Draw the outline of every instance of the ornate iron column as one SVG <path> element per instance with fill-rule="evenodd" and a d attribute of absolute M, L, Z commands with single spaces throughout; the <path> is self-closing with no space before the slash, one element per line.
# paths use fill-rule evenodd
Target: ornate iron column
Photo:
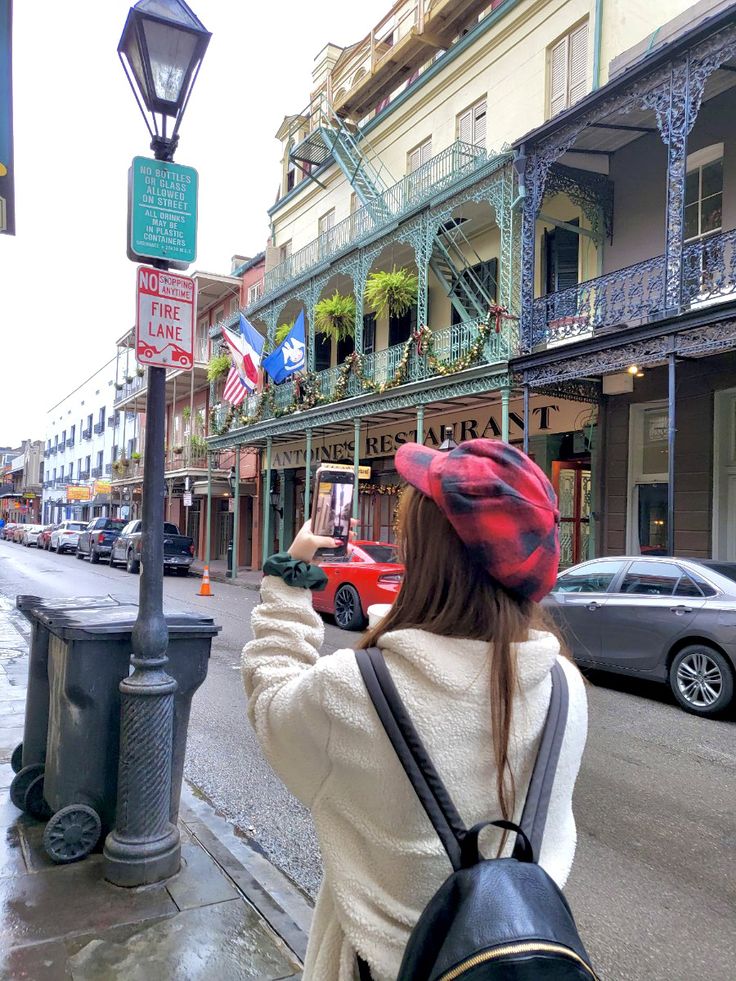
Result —
<path fill-rule="evenodd" d="M 264 475 L 263 514 L 263 521 L 262 525 L 263 529 L 262 564 L 265 564 L 270 552 L 270 521 L 271 503 L 270 499 L 272 446 L 272 439 L 269 437 L 266 444 L 266 467 Z"/>
<path fill-rule="evenodd" d="M 311 488 L 312 470 L 311 466 L 312 450 L 312 429 L 307 427 L 306 434 L 305 463 L 305 483 L 304 506 L 304 521 L 308 520 L 311 515 Z"/>
<path fill-rule="evenodd" d="M 352 517 L 357 520 L 359 517 L 359 476 L 360 454 L 360 429 L 361 421 L 359 417 L 354 420 L 354 452 L 353 456 L 354 472 L 353 499 Z"/>

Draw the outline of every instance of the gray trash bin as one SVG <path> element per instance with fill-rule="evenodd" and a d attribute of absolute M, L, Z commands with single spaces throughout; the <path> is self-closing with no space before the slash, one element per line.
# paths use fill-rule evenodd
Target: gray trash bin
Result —
<path fill-rule="evenodd" d="M 48 668 L 51 695 L 43 796 L 51 814 L 43 836 L 47 853 L 57 862 L 75 861 L 88 855 L 115 823 L 120 736 L 120 683 L 129 673 L 132 631 L 138 609 L 122 606 L 112 609 L 79 611 L 48 621 L 50 634 Z M 211 617 L 185 613 L 166 615 L 169 632 L 167 671 L 179 685 L 174 697 L 172 781 L 170 820 L 177 822 L 191 699 L 206 677 L 212 639 L 220 630 Z"/>
<path fill-rule="evenodd" d="M 23 739 L 13 752 L 11 762 L 16 775 L 11 783 L 10 796 L 16 807 L 42 819 L 47 815 L 41 792 L 46 753 L 49 707 L 49 687 L 47 666 L 49 639 L 49 627 L 41 619 L 42 612 L 54 616 L 85 609 L 117 607 L 121 604 L 111 595 L 62 598 L 44 598 L 34 595 L 17 595 L 16 606 L 31 623 L 31 637 Z"/>

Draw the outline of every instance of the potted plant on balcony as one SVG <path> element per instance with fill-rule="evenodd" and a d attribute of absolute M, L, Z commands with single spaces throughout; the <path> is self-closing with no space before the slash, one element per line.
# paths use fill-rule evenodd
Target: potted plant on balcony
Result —
<path fill-rule="evenodd" d="M 131 384 L 133 381 L 133 375 L 127 375 L 125 379 L 125 380 L 127 384 Z"/>
<path fill-rule="evenodd" d="M 341 294 L 336 290 L 332 297 L 327 297 L 319 301 L 315 307 L 315 330 L 327 338 L 338 342 L 354 336 L 355 328 L 356 306 L 355 297 L 351 294 Z"/>
<path fill-rule="evenodd" d="M 139 462 L 141 458 L 141 456 L 140 452 L 136 451 L 135 451 L 131 453 L 131 461 L 135 463 Z"/>
<path fill-rule="evenodd" d="M 228 374 L 230 368 L 231 362 L 229 355 L 223 352 L 212 356 L 209 362 L 207 372 L 208 381 L 215 382 L 224 377 Z"/>
<path fill-rule="evenodd" d="M 397 270 L 395 265 L 391 271 L 377 271 L 368 275 L 364 295 L 366 302 L 379 317 L 388 310 L 390 316 L 398 317 L 405 313 L 416 303 L 418 290 L 418 282 L 417 275 L 404 268 Z"/>
<path fill-rule="evenodd" d="M 136 373 L 137 377 L 143 377 L 144 375 L 144 369 L 143 367 L 139 365 L 136 369 Z"/>
<path fill-rule="evenodd" d="M 116 382 L 115 385 L 115 389 L 118 391 L 122 391 L 123 387 L 124 387 L 123 382 Z"/>
<path fill-rule="evenodd" d="M 176 445 L 172 449 L 173 454 L 178 456 L 182 454 L 184 449 L 184 447 L 180 445 Z"/>
<path fill-rule="evenodd" d="M 195 434 L 190 437 L 189 443 L 192 457 L 201 457 L 206 455 L 207 451 L 207 442 L 202 436 Z"/>

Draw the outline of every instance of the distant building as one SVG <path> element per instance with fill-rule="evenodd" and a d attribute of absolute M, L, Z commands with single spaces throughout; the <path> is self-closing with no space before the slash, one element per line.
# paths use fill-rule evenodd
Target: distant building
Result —
<path fill-rule="evenodd" d="M 19 523 L 37 523 L 40 519 L 43 476 L 43 441 L 24 440 L 20 448 L 13 450 L 0 447 L 0 457 L 3 469 L 2 486 L 0 486 L 0 516 L 6 520 Z"/>

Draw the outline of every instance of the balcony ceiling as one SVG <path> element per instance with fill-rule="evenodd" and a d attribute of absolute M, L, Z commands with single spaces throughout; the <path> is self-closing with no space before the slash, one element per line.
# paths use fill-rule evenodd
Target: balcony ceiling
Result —
<path fill-rule="evenodd" d="M 612 113 L 584 129 L 574 143 L 573 151 L 589 151 L 596 155 L 603 153 L 611 154 L 644 135 L 650 132 L 658 133 L 655 113 L 650 110 L 636 110 L 626 113 L 622 112 Z M 714 73 L 707 82 L 703 100 L 704 103 L 720 95 L 736 85 L 736 66 L 728 62 L 724 67 Z M 562 160 L 572 166 L 581 166 L 578 153 L 573 152 Z"/>

